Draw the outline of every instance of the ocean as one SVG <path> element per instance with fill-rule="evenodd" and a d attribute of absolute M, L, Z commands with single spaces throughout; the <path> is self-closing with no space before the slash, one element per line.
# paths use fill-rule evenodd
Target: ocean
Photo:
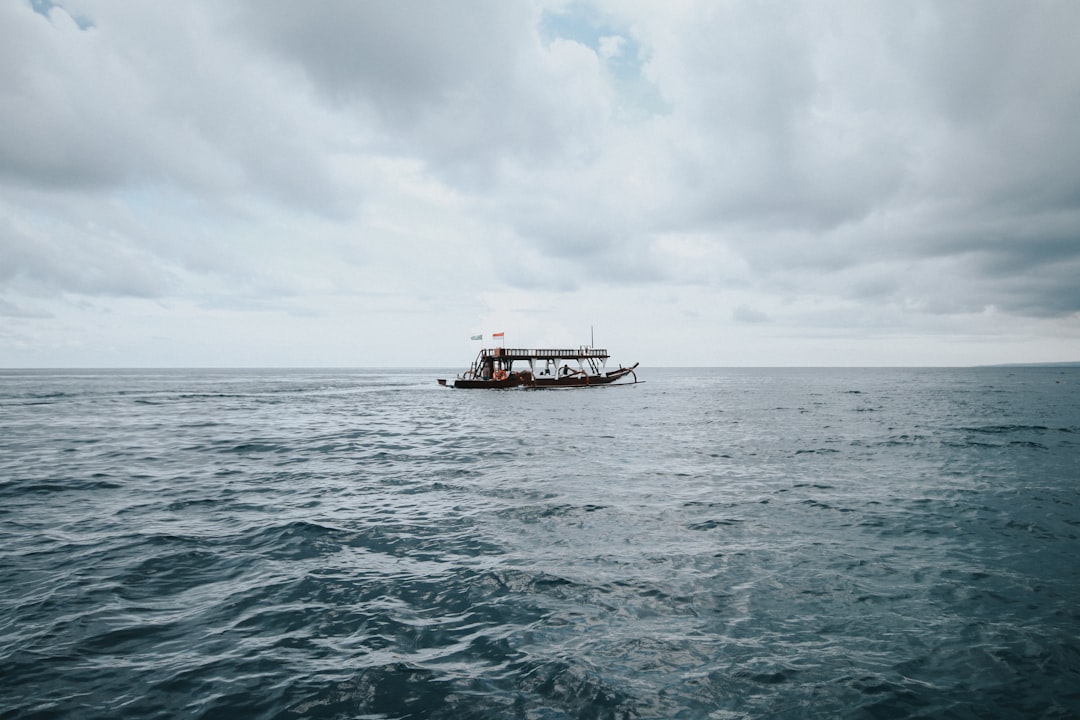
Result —
<path fill-rule="evenodd" d="M 643 384 L 582 390 L 467 391 L 437 387 L 438 370 L 0 370 L 0 718 L 990 718 L 1080 718 L 1080 367 L 952 369 L 638 369 Z"/>

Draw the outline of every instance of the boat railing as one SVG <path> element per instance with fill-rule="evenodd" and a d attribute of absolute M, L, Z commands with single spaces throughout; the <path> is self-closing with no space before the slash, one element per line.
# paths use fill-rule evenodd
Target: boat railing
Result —
<path fill-rule="evenodd" d="M 483 355 L 495 357 L 567 359 L 580 358 L 606 358 L 610 356 L 606 349 L 593 348 L 559 349 L 534 349 L 500 348 L 484 349 Z"/>

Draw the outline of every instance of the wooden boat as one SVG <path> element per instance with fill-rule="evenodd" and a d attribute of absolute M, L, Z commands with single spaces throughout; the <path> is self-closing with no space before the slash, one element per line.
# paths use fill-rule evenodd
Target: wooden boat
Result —
<path fill-rule="evenodd" d="M 639 362 L 630 367 L 607 370 L 606 364 L 610 356 L 607 350 L 588 347 L 573 349 L 511 349 L 495 347 L 482 349 L 467 371 L 455 379 L 436 379 L 440 385 L 461 389 L 550 388 L 571 388 L 600 386 L 613 384 L 629 376 L 634 380 L 620 384 L 638 383 L 635 370 Z"/>

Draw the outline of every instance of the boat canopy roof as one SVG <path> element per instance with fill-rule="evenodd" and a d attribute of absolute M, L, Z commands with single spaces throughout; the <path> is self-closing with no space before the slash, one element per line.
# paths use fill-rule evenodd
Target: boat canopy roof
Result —
<path fill-rule="evenodd" d="M 581 347 L 574 349 L 557 348 L 553 349 L 525 349 L 496 347 L 481 349 L 480 358 L 492 357 L 504 360 L 560 359 L 582 359 L 591 358 L 606 359 L 611 357 L 606 349 L 586 347 Z"/>

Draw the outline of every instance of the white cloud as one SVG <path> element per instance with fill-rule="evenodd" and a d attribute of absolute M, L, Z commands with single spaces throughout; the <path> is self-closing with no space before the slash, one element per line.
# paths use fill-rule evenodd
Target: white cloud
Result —
<path fill-rule="evenodd" d="M 627 44 L 626 39 L 621 36 L 616 35 L 612 36 L 604 36 L 599 39 L 599 45 L 598 50 L 601 58 L 608 60 L 619 57 L 623 52 Z"/>

